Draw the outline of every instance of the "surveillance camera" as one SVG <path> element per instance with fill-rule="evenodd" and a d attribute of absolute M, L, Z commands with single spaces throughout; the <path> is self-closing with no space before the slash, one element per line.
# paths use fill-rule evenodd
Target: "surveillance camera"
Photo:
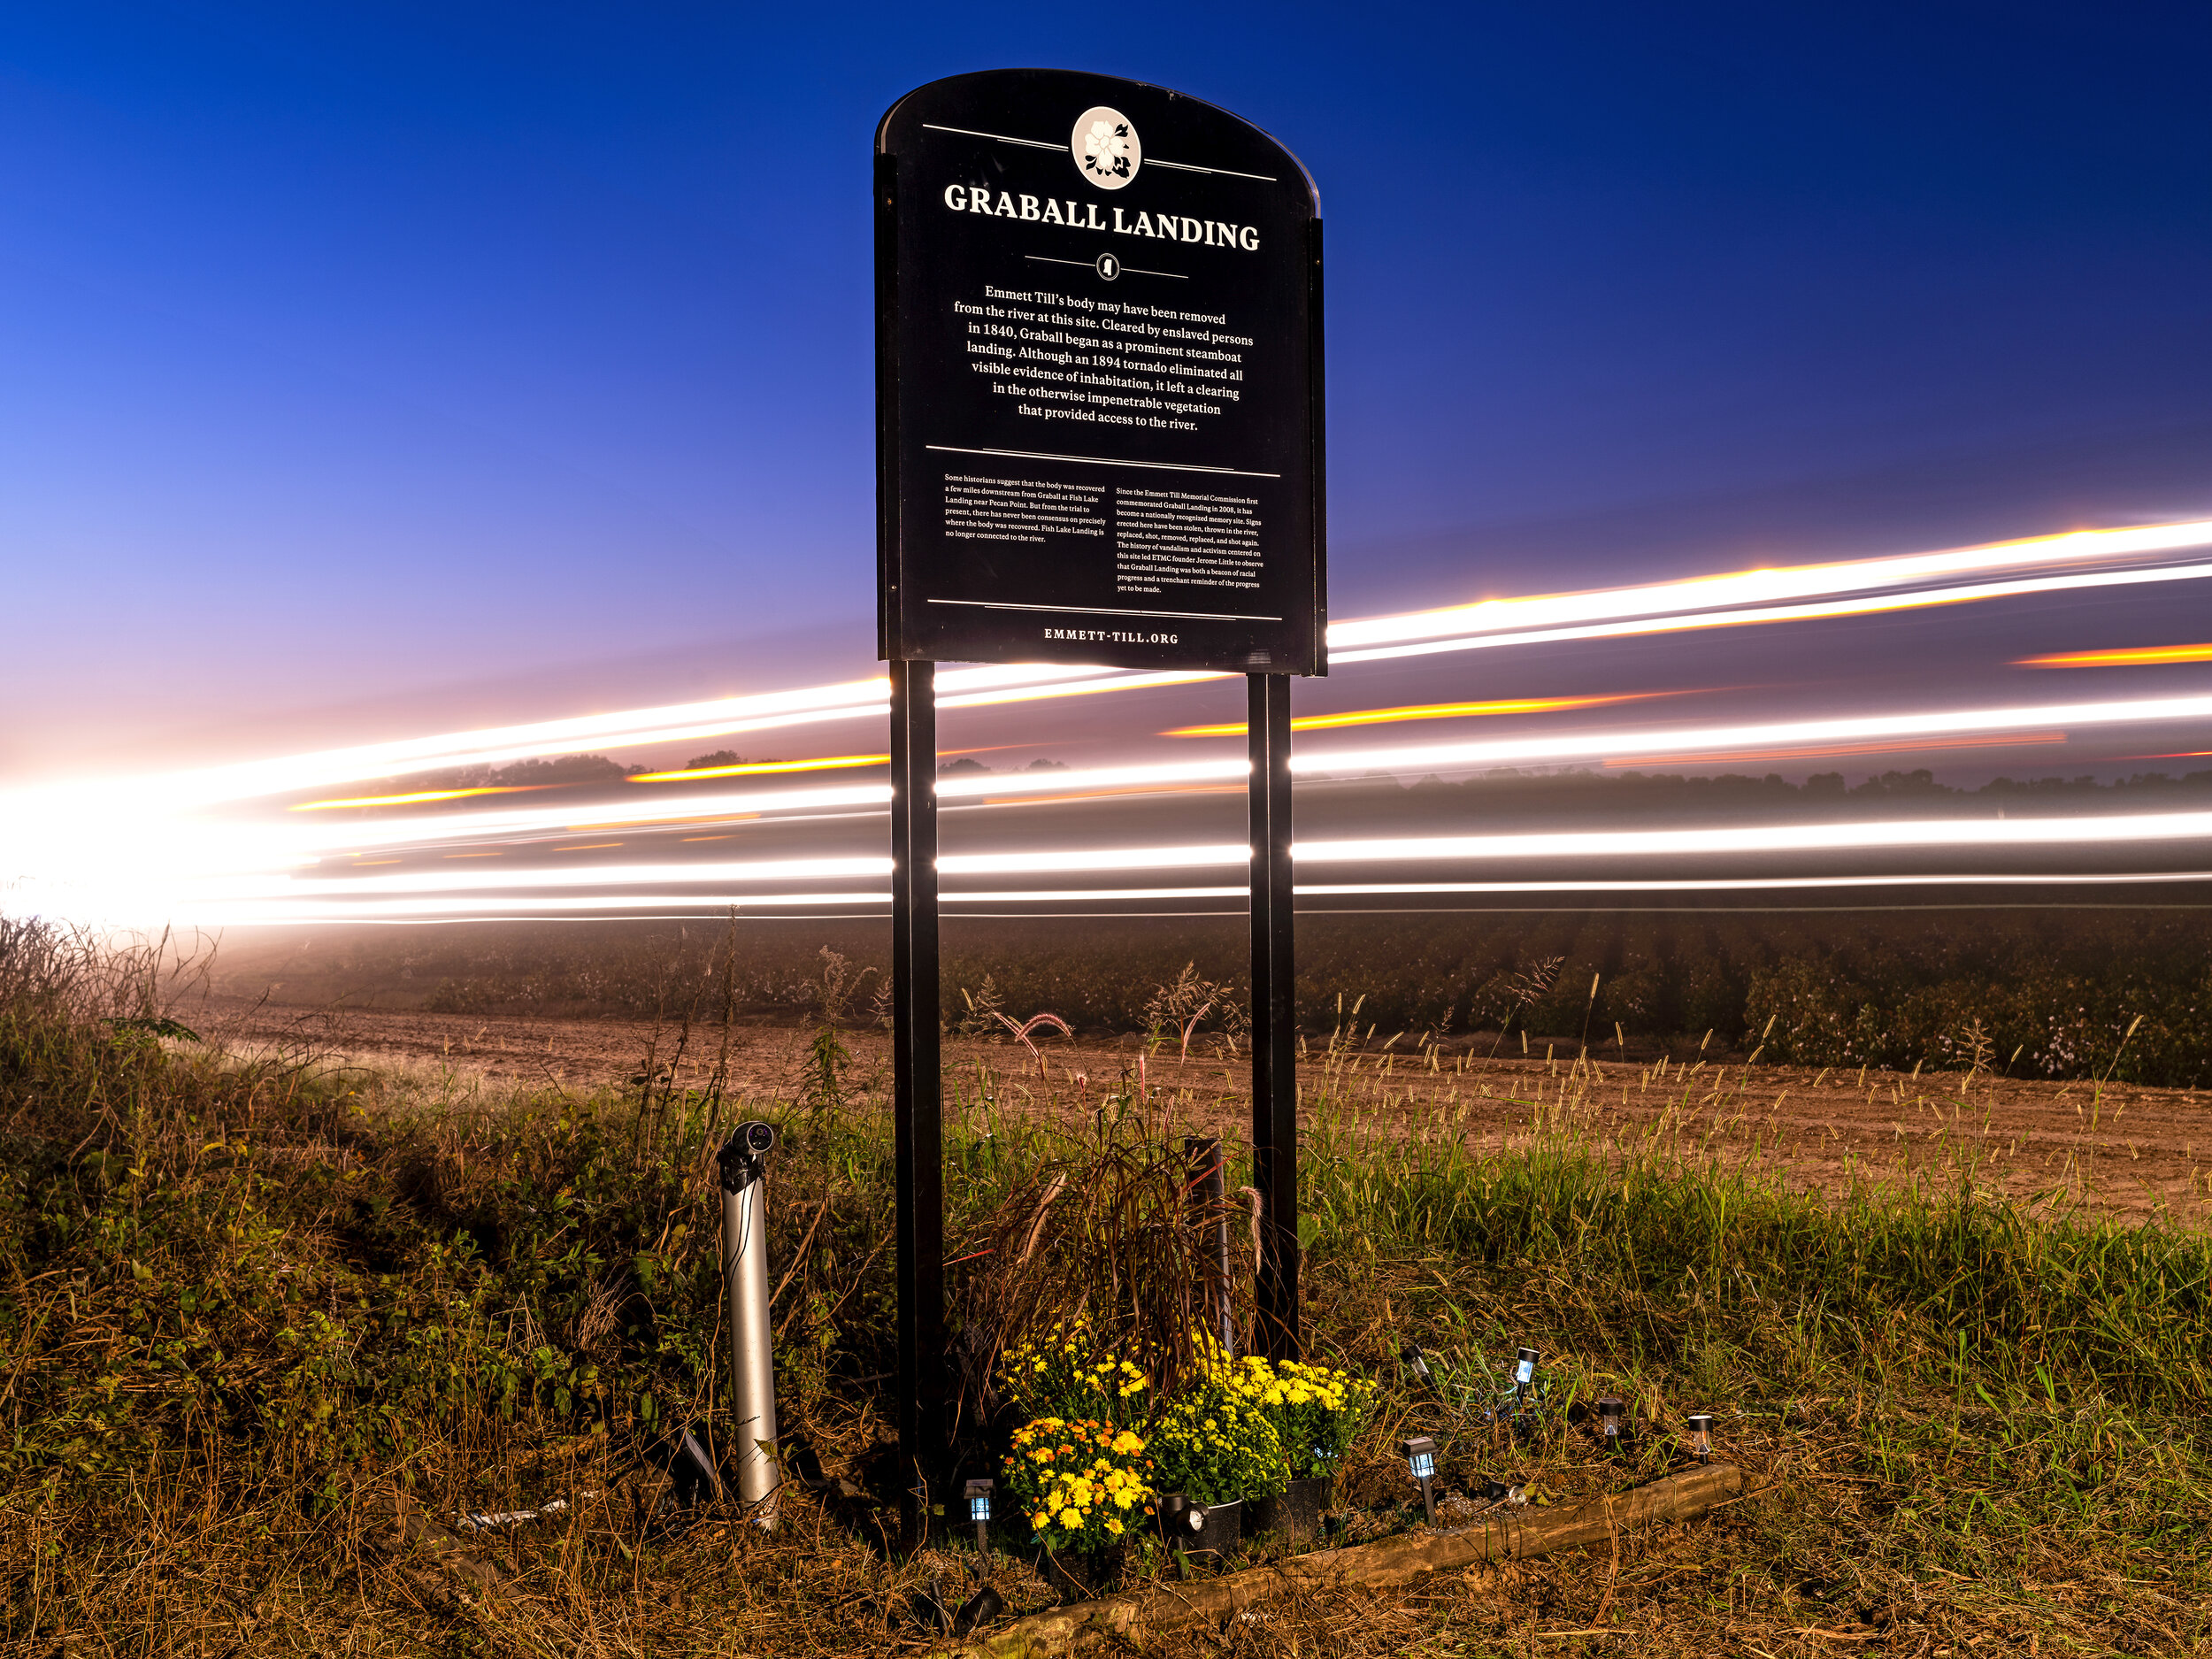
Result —
<path fill-rule="evenodd" d="M 764 1122 L 752 1121 L 738 1125 L 718 1154 L 722 1188 L 727 1193 L 737 1194 L 765 1174 L 764 1156 L 774 1147 L 776 1137 L 772 1126 Z"/>

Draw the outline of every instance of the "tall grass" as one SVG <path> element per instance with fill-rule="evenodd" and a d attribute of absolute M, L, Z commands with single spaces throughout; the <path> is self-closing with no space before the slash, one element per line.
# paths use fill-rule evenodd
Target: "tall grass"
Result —
<path fill-rule="evenodd" d="M 887 1551 L 892 1355 L 889 1134 L 880 1114 L 837 1095 L 747 1101 L 672 1087 L 650 1063 L 628 1091 L 488 1093 L 452 1071 L 341 1069 L 307 1051 L 247 1052 L 165 995 L 176 962 L 19 928 L 0 933 L 0 1573 L 9 1640 L 81 1636 L 118 1651 L 481 1648 L 881 1653 L 902 1639 L 906 1591 L 958 1563 Z M 1306 1315 L 1313 1350 L 1382 1378 L 1385 1404 L 1340 1482 L 1365 1532 L 1406 1523 L 1397 1432 L 1437 1432 L 1450 1486 L 1507 1474 L 1561 1502 L 1663 1470 L 1681 1412 L 1712 1407 L 1761 1492 L 1697 1547 L 1725 1602 L 1563 1573 L 1549 1592 L 1563 1619 L 1637 1616 L 1690 1647 L 1849 1621 L 1848 1607 L 1928 1602 L 1955 1574 L 1991 1586 L 1982 1602 L 1947 1604 L 1950 1640 L 2050 1628 L 2086 1645 L 2143 1651 L 2198 1638 L 2212 1578 L 2183 1540 L 2212 1520 L 2200 1430 L 2212 1394 L 2212 1246 L 2201 1233 L 2004 1202 L 1949 1179 L 1802 1194 L 1755 1154 L 1723 1154 L 1691 1124 L 1623 1138 L 1557 1089 L 1506 1148 L 1477 1152 L 1442 1102 L 1416 1133 L 1353 1109 L 1342 1046 L 1310 1056 L 1302 1182 L 1310 1227 Z M 1159 1348 L 1188 1285 L 1172 1141 L 1208 1098 L 1162 1089 L 1138 1067 L 1115 1079 L 949 1078 L 948 1256 L 971 1377 L 1023 1325 L 1081 1304 L 1110 1331 Z M 739 1115 L 778 1122 L 771 1246 L 781 1396 L 796 1471 L 823 1471 L 769 1537 L 715 1509 L 681 1532 L 654 1519 L 659 1448 L 679 1424 L 715 1424 L 719 1305 L 710 1151 Z M 442 1577 L 396 1544 L 394 1516 L 529 1509 L 557 1495 L 566 1518 L 499 1538 L 496 1591 Z M 1304 1652 L 1395 1652 L 1437 1629 L 1516 1629 L 1478 1585 L 1402 1613 L 1322 1629 Z M 1517 1341 L 1547 1350 L 1546 1431 L 1502 1439 L 1485 1415 Z M 1627 1460 L 1603 1460 L 1572 1425 L 1578 1402 L 1601 1391 L 1630 1398 L 1644 1431 Z M 979 1391 L 971 1459 L 1004 1426 Z M 1409 1341 L 1434 1358 L 1433 1386 L 1400 1366 Z M 2054 1587 L 2086 1577 L 2109 1587 L 2079 1607 Z M 1838 1586 L 1835 1607 L 1798 1608 L 1809 1579 Z"/>

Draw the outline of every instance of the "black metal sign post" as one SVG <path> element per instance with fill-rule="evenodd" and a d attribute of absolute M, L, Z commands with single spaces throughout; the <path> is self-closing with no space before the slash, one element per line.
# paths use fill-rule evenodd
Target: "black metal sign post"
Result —
<path fill-rule="evenodd" d="M 1262 1345 L 1284 1356 L 1298 1350 L 1287 677 L 1325 672 L 1318 197 L 1298 159 L 1257 127 L 1200 100 L 1143 83 L 1070 72 L 1008 69 L 955 77 L 910 93 L 880 122 L 876 142 L 879 655 L 892 664 L 895 1074 L 901 1452 L 912 1485 L 940 1488 L 948 1413 L 941 1254 L 941 1098 L 931 663 L 946 660 L 1217 669 L 1251 676 L 1255 1144 L 1265 1212 L 1260 1288 Z"/>
<path fill-rule="evenodd" d="M 1289 685 L 1285 676 L 1254 674 L 1248 677 L 1250 885 L 1252 1141 L 1255 1188 L 1262 1194 L 1261 1241 L 1256 1290 L 1257 1324 L 1256 1348 L 1272 1359 L 1302 1356 L 1298 1288 L 1294 969 L 1293 917 Z"/>
<path fill-rule="evenodd" d="M 918 1448 L 942 1447 L 946 1440 L 940 1010 L 933 665 L 925 661 L 891 663 L 892 775 L 894 1094 L 896 1229 L 898 1412 L 902 1479 L 924 1497 L 913 1513 L 926 1516 L 928 1491 L 941 1491 L 946 1473 L 916 1454 Z"/>

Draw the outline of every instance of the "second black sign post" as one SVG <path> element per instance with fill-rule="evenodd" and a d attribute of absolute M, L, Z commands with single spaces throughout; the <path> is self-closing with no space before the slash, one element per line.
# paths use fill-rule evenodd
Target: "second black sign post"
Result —
<path fill-rule="evenodd" d="M 885 115 L 877 134 L 879 654 L 891 664 L 900 1422 L 902 1463 L 919 1489 L 938 1489 L 950 1424 L 944 1331 L 933 671 L 939 660 L 1209 669 L 1249 675 L 1252 845 L 1253 1146 L 1263 1217 L 1258 1295 L 1262 1346 L 1283 1357 L 1298 1353 L 1288 675 L 1325 672 L 1320 222 L 1312 182 L 1292 153 L 1240 117 L 1164 88 L 1066 71 L 1004 70 L 954 77 L 910 93 Z"/>

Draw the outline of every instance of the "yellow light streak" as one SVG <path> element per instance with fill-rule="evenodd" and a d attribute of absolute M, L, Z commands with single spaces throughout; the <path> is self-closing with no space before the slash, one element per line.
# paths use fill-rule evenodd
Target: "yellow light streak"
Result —
<path fill-rule="evenodd" d="M 625 844 L 620 841 L 603 843 L 592 843 L 555 848 L 548 849 L 557 853 L 566 853 L 617 848 Z"/>
<path fill-rule="evenodd" d="M 524 792 L 551 786 L 503 786 L 426 791 L 382 796 L 326 800 L 293 805 L 288 810 L 301 811 L 367 808 L 411 804 L 482 795 Z"/>
<path fill-rule="evenodd" d="M 2161 647 L 2131 648 L 2046 655 L 2016 660 L 2014 665 L 2048 668 L 2152 665 L 2212 662 L 2212 643 Z"/>
<path fill-rule="evenodd" d="M 891 757 L 880 754 L 841 756 L 790 761 L 744 763 L 724 766 L 691 768 L 633 775 L 627 780 L 633 783 L 672 782 L 733 776 L 777 774 L 871 766 L 887 764 Z"/>
<path fill-rule="evenodd" d="M 1647 693 L 1553 698 L 1505 699 L 1408 706 L 1294 718 L 1291 723 L 1294 732 L 1430 719 L 1487 717 L 1558 711 L 1686 693 Z M 1171 737 L 1246 736 L 1248 729 L 1245 722 L 1177 728 L 1161 734 Z"/>

